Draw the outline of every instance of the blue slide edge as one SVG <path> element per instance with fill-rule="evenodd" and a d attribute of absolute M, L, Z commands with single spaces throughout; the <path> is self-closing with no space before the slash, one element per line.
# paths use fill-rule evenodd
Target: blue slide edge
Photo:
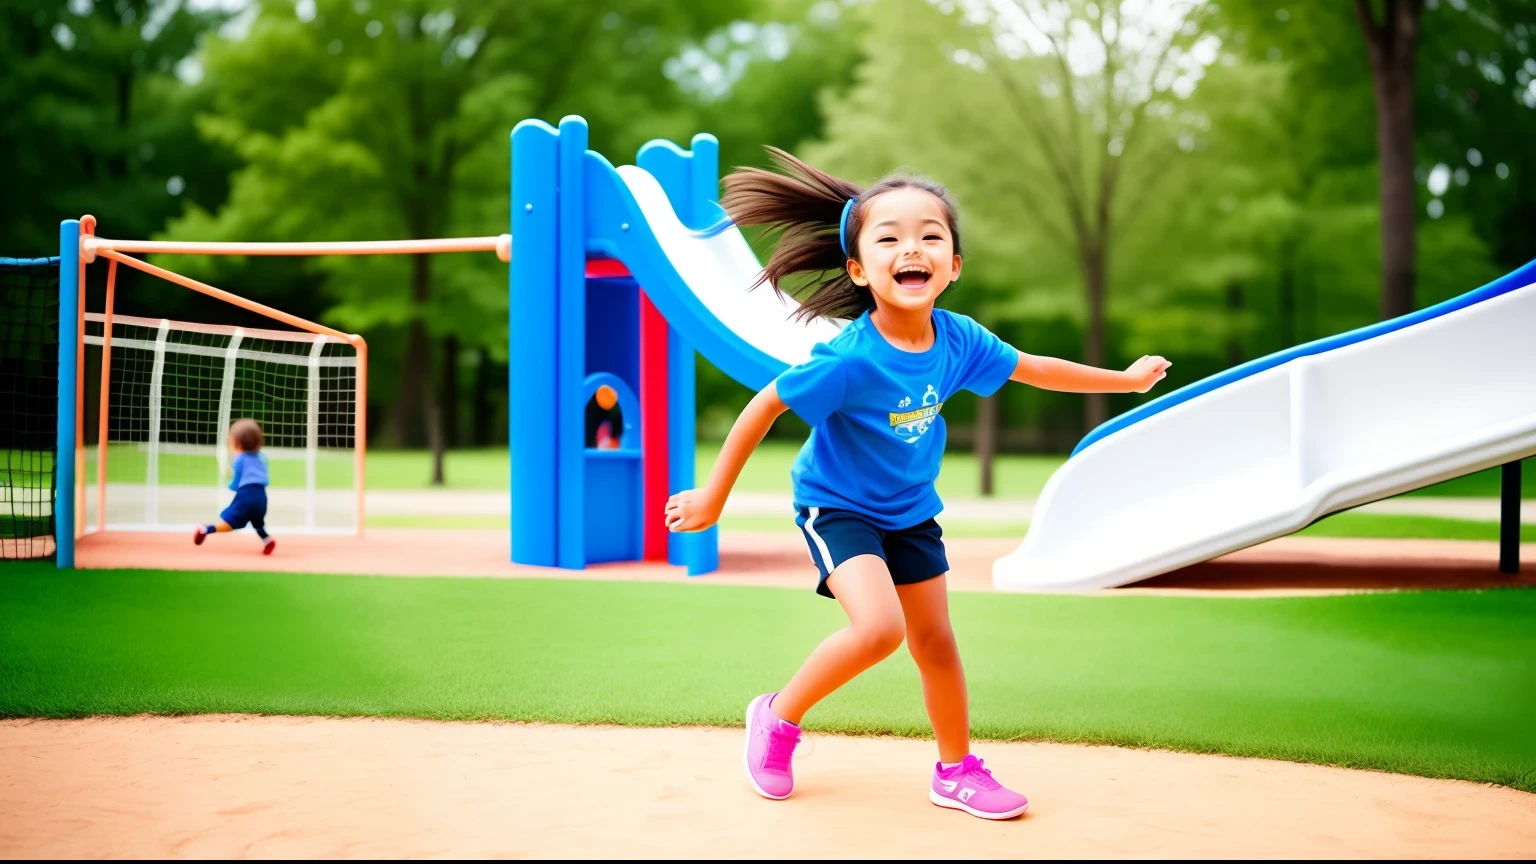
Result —
<path fill-rule="evenodd" d="M 1100 440 L 1155 415 L 1220 388 L 1299 358 L 1321 354 L 1365 341 L 1437 318 L 1536 283 L 1536 259 L 1515 271 L 1463 295 L 1406 315 L 1300 345 L 1245 363 L 1181 388 L 1109 420 L 1087 434 L 1072 452 L 1073 457 Z"/>

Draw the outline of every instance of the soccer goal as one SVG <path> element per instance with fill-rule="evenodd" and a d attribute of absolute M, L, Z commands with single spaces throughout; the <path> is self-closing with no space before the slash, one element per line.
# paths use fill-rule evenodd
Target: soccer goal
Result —
<path fill-rule="evenodd" d="M 251 418 L 261 425 L 269 468 L 267 525 L 286 533 L 358 533 L 362 529 L 365 454 L 366 346 L 362 338 L 288 315 L 109 249 L 93 250 L 109 262 L 104 309 L 82 313 L 80 368 L 82 417 L 95 408 L 94 423 L 83 423 L 82 534 L 106 530 L 151 531 L 180 530 L 212 521 L 229 501 L 232 455 L 226 435 L 234 419 Z M 119 262 L 270 318 L 270 329 L 115 315 L 116 276 Z"/>
<path fill-rule="evenodd" d="M 89 533 L 112 531 L 184 531 L 212 521 L 232 498 L 229 427 L 236 420 L 249 417 L 261 426 L 269 469 L 267 526 L 282 533 L 362 533 L 364 525 L 368 351 L 365 340 L 225 291 L 135 257 L 142 254 L 179 255 L 307 256 L 494 252 L 503 263 L 511 259 L 511 235 L 398 241 L 266 243 L 114 240 L 96 236 L 93 216 L 61 224 L 57 312 L 57 451 L 53 526 L 59 567 L 74 567 L 74 542 Z M 116 314 L 118 265 L 159 278 L 154 290 L 193 290 L 266 319 L 261 327 Z M 105 296 L 100 308 L 86 308 L 85 275 L 89 264 L 107 263 Z"/>
<path fill-rule="evenodd" d="M 251 418 L 260 424 L 270 468 L 268 524 L 282 532 L 354 532 L 360 530 L 364 445 L 359 435 L 359 405 L 365 404 L 363 358 L 354 340 L 299 330 L 257 329 L 86 312 L 87 405 L 94 395 L 99 406 L 95 437 L 87 429 L 87 483 L 95 482 L 97 495 L 87 495 L 86 530 L 181 530 L 210 521 L 230 501 L 231 455 L 226 435 L 234 419 Z"/>

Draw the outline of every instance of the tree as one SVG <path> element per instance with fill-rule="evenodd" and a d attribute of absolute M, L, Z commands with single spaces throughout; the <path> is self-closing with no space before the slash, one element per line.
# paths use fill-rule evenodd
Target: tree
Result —
<path fill-rule="evenodd" d="M 1531 0 L 1476 0 L 1468 3 L 1432 5 L 1425 10 L 1417 70 L 1416 147 L 1420 160 L 1414 175 L 1428 188 L 1426 228 L 1460 217 L 1468 220 L 1487 246 L 1498 269 L 1509 271 L 1536 257 L 1536 236 L 1527 227 L 1536 223 L 1536 164 L 1530 142 L 1536 139 L 1536 23 L 1536 3 Z M 1430 282 L 1419 291 L 1421 303 L 1441 299 L 1451 286 L 1439 286 L 1442 264 L 1421 254 L 1421 278 Z"/>
<path fill-rule="evenodd" d="M 1024 2 L 969 8 L 891 0 L 870 11 L 865 63 L 850 94 L 831 105 L 826 159 L 873 176 L 900 165 L 932 165 L 931 172 L 960 192 L 967 219 L 967 284 L 991 289 L 969 295 L 1004 318 L 1043 320 L 1082 315 L 1082 361 L 1099 366 L 1108 364 L 1109 289 L 1117 267 L 1116 246 L 1128 234 L 1149 228 L 1144 216 L 1163 193 L 1179 190 L 1169 166 L 1195 149 L 1194 125 L 1204 122 L 1183 109 L 1215 51 L 1185 7 L 1165 7 L 1163 15 L 1125 16 L 1119 3 Z M 1109 402 L 1101 394 L 1086 398 L 1085 420 L 1090 428 L 1107 419 Z M 892 91 L 923 111 L 922 119 L 889 106 Z M 1061 292 L 1075 283 L 1080 303 Z"/>
<path fill-rule="evenodd" d="M 1383 13 L 1378 19 L 1370 0 L 1355 0 L 1355 10 L 1366 41 L 1375 97 L 1377 146 L 1379 151 L 1382 267 L 1381 317 L 1387 319 L 1410 313 L 1415 307 L 1414 292 L 1416 257 L 1416 194 L 1414 176 L 1414 140 L 1415 62 L 1423 0 L 1383 0 Z"/>
<path fill-rule="evenodd" d="M 507 133 L 520 119 L 580 111 L 593 121 L 593 147 L 630 146 L 685 119 L 681 96 L 662 75 L 662 64 L 682 40 L 726 21 L 736 5 L 629 0 L 600 6 L 547 0 L 302 0 L 264 3 L 246 38 L 213 43 L 206 54 L 209 79 L 218 83 L 217 109 L 201 122 L 204 134 L 238 154 L 244 165 L 235 175 L 228 204 L 215 215 L 193 210 L 171 227 L 172 236 L 247 240 L 442 237 L 456 231 L 488 235 L 506 229 L 507 217 Z M 407 444 L 426 439 L 434 454 L 432 481 L 443 482 L 444 399 L 455 399 L 461 349 L 505 344 L 506 283 L 489 264 L 421 255 L 409 259 L 323 259 L 310 265 L 322 274 L 329 293 L 341 301 L 326 315 L 348 329 L 399 332 L 403 341 L 394 370 L 383 352 L 374 353 L 401 381 L 391 424 L 397 439 Z"/>
<path fill-rule="evenodd" d="M 175 0 L 71 0 L 16 0 L 0 6 L 0 163 L 6 167 L 5 206 L 0 211 L 0 254 L 28 257 L 56 254 L 59 221 L 92 212 L 113 236 L 146 237 L 189 200 L 215 204 L 224 194 L 224 175 L 229 166 L 198 139 L 192 119 L 199 102 L 176 75 L 205 33 L 226 19 L 220 12 L 194 12 Z"/>

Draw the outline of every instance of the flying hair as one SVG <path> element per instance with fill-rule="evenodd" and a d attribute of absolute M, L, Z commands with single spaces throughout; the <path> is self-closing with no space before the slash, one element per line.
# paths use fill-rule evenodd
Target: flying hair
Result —
<path fill-rule="evenodd" d="M 763 226 L 782 235 L 754 288 L 768 282 L 780 296 L 794 295 L 800 304 L 794 319 L 852 319 L 876 307 L 870 288 L 855 284 L 847 272 L 848 260 L 859 260 L 857 240 L 869 202 L 881 194 L 903 188 L 918 188 L 935 196 L 943 206 L 956 255 L 962 254 L 956 206 L 947 188 L 935 181 L 909 174 L 890 174 L 867 189 L 816 169 L 783 150 L 770 146 L 765 148 L 780 171 L 751 167 L 739 168 L 723 179 L 724 191 L 720 204 L 738 226 Z M 845 255 L 838 235 L 843 211 L 849 200 L 855 201 L 845 226 L 849 250 Z M 788 279 L 804 274 L 810 279 L 797 289 L 788 289 Z"/>

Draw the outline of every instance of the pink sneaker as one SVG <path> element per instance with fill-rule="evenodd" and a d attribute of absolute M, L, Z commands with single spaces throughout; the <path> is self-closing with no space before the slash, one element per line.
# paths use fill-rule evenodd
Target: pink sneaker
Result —
<path fill-rule="evenodd" d="M 746 714 L 746 739 L 745 761 L 749 782 L 758 794 L 774 800 L 787 798 L 793 790 L 791 760 L 800 736 L 800 727 L 776 717 L 769 708 L 775 692 L 757 697 L 749 704 Z"/>
<path fill-rule="evenodd" d="M 961 763 L 947 770 L 937 765 L 930 790 L 930 800 L 938 806 L 961 810 L 983 819 L 1002 820 L 1017 817 L 1026 811 L 1029 803 L 1024 795 L 1009 790 L 993 779 L 991 772 L 983 767 L 983 760 L 968 754 Z"/>

